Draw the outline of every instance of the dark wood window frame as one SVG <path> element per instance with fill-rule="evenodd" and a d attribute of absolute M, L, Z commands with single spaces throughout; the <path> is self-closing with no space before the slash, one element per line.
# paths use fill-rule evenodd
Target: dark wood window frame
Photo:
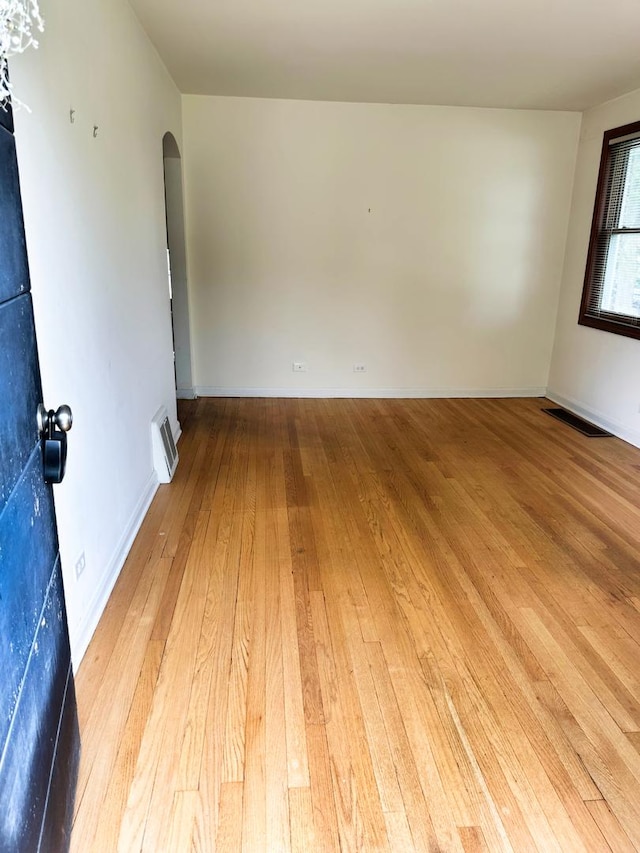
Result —
<path fill-rule="evenodd" d="M 616 143 L 612 142 L 637 136 L 640 144 L 640 121 L 609 130 L 604 133 L 596 195 L 579 318 L 579 324 L 630 337 L 640 339 L 640 318 L 630 315 L 603 310 L 600 305 L 606 264 L 606 257 L 611 236 L 620 233 L 631 234 L 640 232 L 640 228 L 619 228 L 605 222 L 610 203 L 612 176 L 613 151 Z"/>

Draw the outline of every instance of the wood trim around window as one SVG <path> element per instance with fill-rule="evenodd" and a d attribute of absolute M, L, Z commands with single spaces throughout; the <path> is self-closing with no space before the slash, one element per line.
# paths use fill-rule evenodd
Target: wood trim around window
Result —
<path fill-rule="evenodd" d="M 633 338 L 640 339 L 640 327 L 636 318 L 631 323 L 625 322 L 625 315 L 602 312 L 600 316 L 596 317 L 588 313 L 593 288 L 598 244 L 605 211 L 611 152 L 610 140 L 634 134 L 640 136 L 640 121 L 608 130 L 604 133 L 592 222 L 578 324 Z"/>

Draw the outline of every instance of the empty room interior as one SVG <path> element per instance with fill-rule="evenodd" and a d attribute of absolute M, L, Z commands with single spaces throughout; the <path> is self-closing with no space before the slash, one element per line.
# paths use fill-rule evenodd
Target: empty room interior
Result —
<path fill-rule="evenodd" d="M 41 0 L 38 45 L 10 58 L 14 132 L 44 403 L 74 409 L 65 479 L 52 488 L 81 746 L 79 764 L 67 774 L 69 811 L 59 830 L 60 850 L 104 851 L 312 851 L 640 851 L 640 64 L 636 0 L 607 4 L 391 0 L 200 2 L 196 0 Z"/>

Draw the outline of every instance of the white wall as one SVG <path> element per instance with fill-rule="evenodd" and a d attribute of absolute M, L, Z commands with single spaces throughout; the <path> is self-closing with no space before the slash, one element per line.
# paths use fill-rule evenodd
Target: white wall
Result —
<path fill-rule="evenodd" d="M 12 75 L 18 94 L 33 111 L 16 113 L 16 134 L 45 402 L 52 407 L 66 401 L 73 407 L 75 422 L 70 435 L 67 479 L 54 489 L 74 663 L 78 664 L 127 551 L 128 545 L 156 486 L 151 457 L 150 420 L 161 403 L 167 405 L 177 429 L 166 262 L 162 138 L 167 129 L 181 139 L 181 98 L 125 0 L 57 0 L 42 4 L 47 26 L 39 48 L 12 62 Z M 76 581 L 75 563 L 84 550 L 87 569 Z M 71 106 L 76 110 L 74 125 L 68 117 Z M 100 126 L 96 140 L 92 132 L 94 123 Z"/>
<path fill-rule="evenodd" d="M 549 396 L 640 447 L 640 341 L 583 326 L 577 324 L 583 284 L 603 135 L 603 131 L 640 119 L 640 89 L 621 98 L 603 104 L 586 112 L 583 118 L 556 334 L 549 384 Z"/>
<path fill-rule="evenodd" d="M 402 395 L 543 393 L 547 385 L 580 121 L 577 113 L 332 103 L 187 96 L 183 98 L 185 187 L 195 386 L 199 394 L 379 394 Z M 293 360 L 308 362 L 308 373 L 291 373 Z M 366 363 L 367 373 L 353 374 L 354 362 Z"/>

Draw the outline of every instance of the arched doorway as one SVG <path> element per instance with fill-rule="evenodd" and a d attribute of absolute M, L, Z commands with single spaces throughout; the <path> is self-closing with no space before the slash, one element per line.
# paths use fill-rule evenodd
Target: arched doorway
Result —
<path fill-rule="evenodd" d="M 168 132 L 163 138 L 163 153 L 165 188 L 165 201 L 167 232 L 167 248 L 173 336 L 176 394 L 178 398 L 191 399 L 195 396 L 193 386 L 191 352 L 189 307 L 184 222 L 182 175 L 182 165 L 180 152 L 174 136 Z"/>

